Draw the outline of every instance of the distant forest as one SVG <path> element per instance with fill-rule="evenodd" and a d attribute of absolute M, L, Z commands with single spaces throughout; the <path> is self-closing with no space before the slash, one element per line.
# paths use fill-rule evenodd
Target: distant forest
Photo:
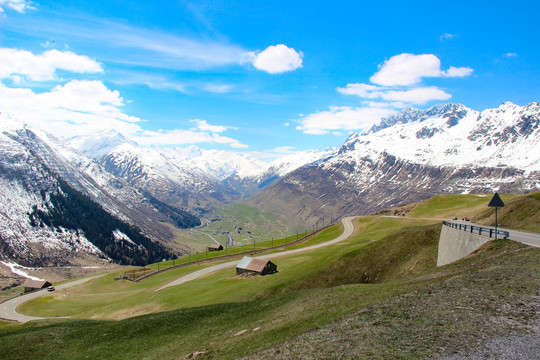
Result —
<path fill-rule="evenodd" d="M 172 221 L 180 228 L 190 228 L 195 227 L 201 225 L 201 222 L 199 218 L 183 210 L 174 207 L 160 201 L 154 197 L 148 192 L 144 191 L 143 194 L 148 200 L 153 207 L 157 209 L 160 213 L 168 217 Z"/>
<path fill-rule="evenodd" d="M 32 226 L 45 226 L 69 229 L 83 232 L 85 237 L 106 255 L 116 262 L 122 265 L 136 265 L 143 266 L 147 264 L 175 257 L 167 248 L 143 235 L 139 229 L 115 217 L 107 212 L 97 203 L 68 184 L 64 180 L 57 178 L 59 191 L 48 193 L 50 201 L 47 211 L 40 210 L 35 206 L 29 215 Z M 127 235 L 135 244 L 129 242 L 125 240 L 116 240 L 112 232 L 117 229 Z M 45 191 L 41 189 L 41 195 L 44 201 L 48 195 Z"/>

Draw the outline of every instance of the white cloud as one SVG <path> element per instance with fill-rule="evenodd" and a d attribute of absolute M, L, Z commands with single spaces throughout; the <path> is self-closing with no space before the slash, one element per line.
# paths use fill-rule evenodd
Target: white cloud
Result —
<path fill-rule="evenodd" d="M 460 68 L 452 67 L 446 71 L 442 71 L 440 67 L 442 62 L 433 54 L 427 54 L 419 55 L 404 53 L 392 57 L 384 62 L 380 67 L 379 71 L 373 75 L 370 79 L 374 84 L 386 86 L 408 86 L 416 84 L 426 77 L 463 77 L 471 74 L 473 70 L 470 68 Z"/>
<path fill-rule="evenodd" d="M 170 79 L 160 74 L 126 71 L 116 71 L 114 75 L 115 77 L 110 80 L 116 84 L 127 85 L 142 84 L 147 86 L 152 89 L 163 91 L 168 91 L 170 90 L 185 93 L 191 93 L 195 91 L 202 91 L 214 93 L 228 93 L 234 90 L 235 86 L 231 84 L 221 83 L 208 83 L 197 81 L 184 81 L 180 82 L 173 79 Z"/>
<path fill-rule="evenodd" d="M 60 137 L 64 137 L 91 132 L 105 128 L 114 128 L 128 134 L 138 131 L 140 119 L 126 114 L 119 109 L 125 103 L 117 91 L 112 91 L 99 81 L 81 81 L 75 80 L 63 85 L 58 85 L 48 92 L 36 93 L 32 89 L 16 88 L 9 88 L 0 83 L 0 112 L 9 114 L 15 118 L 32 126 L 46 130 Z"/>
<path fill-rule="evenodd" d="M 331 131 L 342 130 L 356 130 L 368 127 L 379 121 L 383 117 L 397 113 L 395 109 L 384 107 L 344 107 L 331 107 L 330 110 L 311 114 L 300 120 L 300 124 L 296 129 L 302 131 L 307 134 L 318 135 L 327 134 Z"/>
<path fill-rule="evenodd" d="M 219 135 L 215 133 L 211 133 L 203 131 L 176 129 L 171 130 L 161 131 L 143 131 L 131 136 L 140 144 L 143 145 L 181 145 L 203 143 L 211 143 L 226 144 L 234 148 L 247 148 L 248 146 L 239 142 L 238 140 L 232 138 Z"/>
<path fill-rule="evenodd" d="M 447 70 L 442 72 L 442 76 L 449 77 L 463 77 L 471 75 L 473 71 L 473 69 L 467 67 L 463 67 L 457 68 L 452 66 Z"/>
<path fill-rule="evenodd" d="M 270 46 L 260 53 L 255 53 L 251 52 L 245 54 L 250 62 L 258 69 L 273 74 L 281 73 L 295 70 L 302 67 L 303 57 L 303 53 L 297 51 L 282 44 L 279 44 L 274 46 Z"/>
<path fill-rule="evenodd" d="M 360 83 L 350 83 L 352 84 L 347 84 L 345 88 L 337 88 L 338 92 L 347 95 L 354 95 L 365 98 L 375 98 L 379 97 L 383 88 L 378 86 L 368 84 Z"/>
<path fill-rule="evenodd" d="M 357 83 L 347 84 L 346 88 L 337 88 L 338 92 L 347 95 L 355 95 L 362 98 L 373 99 L 380 99 L 392 102 L 399 102 L 396 104 L 390 106 L 395 107 L 404 103 L 417 104 L 422 104 L 436 100 L 447 100 L 451 98 L 451 95 L 436 87 L 419 87 L 407 89 L 406 90 L 387 87 L 376 86 L 368 84 Z M 385 104 L 386 108 L 390 104 Z"/>
<path fill-rule="evenodd" d="M 228 127 L 212 125 L 204 120 L 194 120 L 197 126 L 193 129 L 187 130 L 177 129 L 161 131 L 147 131 L 140 126 L 145 123 L 142 119 L 127 114 L 121 110 L 125 102 L 117 90 L 110 90 L 100 81 L 87 81 L 73 80 L 64 85 L 55 86 L 51 91 L 37 93 L 30 89 L 8 87 L 0 82 L 0 113 L 7 114 L 30 126 L 44 130 L 62 138 L 90 133 L 109 128 L 113 128 L 143 144 L 164 145 L 173 145 L 194 144 L 203 142 L 212 143 L 226 144 L 234 148 L 246 148 L 247 146 L 232 138 L 218 134 L 229 129 Z"/>
<path fill-rule="evenodd" d="M 186 70 L 201 70 L 231 65 L 241 65 L 242 56 L 247 50 L 240 46 L 221 40 L 183 36 L 179 36 L 175 33 L 130 26 L 120 22 L 115 22 L 80 14 L 58 14 L 53 18 L 34 18 L 30 20 L 22 19 L 17 23 L 8 23 L 9 30 L 23 34 L 35 34 L 33 29 L 38 28 L 42 37 L 48 39 L 67 38 L 72 46 L 76 45 L 80 48 L 87 48 L 99 54 L 102 61 L 133 66 L 146 66 L 161 69 Z"/>
<path fill-rule="evenodd" d="M 282 146 L 278 147 L 274 148 L 276 149 L 271 150 L 271 152 L 282 154 L 291 154 L 296 153 L 295 148 L 291 146 Z"/>
<path fill-rule="evenodd" d="M 234 86 L 230 84 L 223 84 L 207 83 L 202 86 L 202 89 L 209 92 L 216 93 L 227 93 L 234 89 L 233 88 Z"/>
<path fill-rule="evenodd" d="M 469 75 L 474 71 L 470 68 L 466 67 L 457 68 L 452 66 L 446 71 L 441 70 L 441 61 L 434 55 L 430 54 L 418 55 L 404 53 L 392 57 L 379 66 L 379 70 L 370 79 L 373 84 L 359 83 L 350 83 L 343 87 L 338 87 L 337 91 L 345 95 L 354 95 L 364 99 L 361 107 L 332 107 L 327 111 L 314 113 L 302 118 L 297 129 L 309 134 L 341 134 L 340 130 L 357 130 L 364 129 L 378 122 L 384 117 L 394 114 L 397 110 L 409 105 L 423 104 L 436 100 L 447 100 L 451 98 L 451 94 L 435 86 L 419 86 L 423 78 L 432 77 L 463 77 Z"/>
<path fill-rule="evenodd" d="M 455 35 L 450 33 L 444 33 L 444 34 L 440 36 L 440 37 L 441 42 L 443 40 L 447 40 L 451 39 L 455 37 Z"/>
<path fill-rule="evenodd" d="M 509 52 L 503 55 L 505 57 L 516 57 L 517 55 L 517 53 L 513 52 Z"/>
<path fill-rule="evenodd" d="M 3 8 L 9 8 L 16 11 L 20 13 L 24 13 L 27 9 L 34 9 L 33 5 L 32 7 L 32 2 L 27 0 L 0 0 L 0 13 L 4 12 Z"/>
<path fill-rule="evenodd" d="M 213 125 L 209 124 L 206 120 L 195 119 L 190 121 L 197 124 L 197 129 L 201 131 L 208 132 L 217 133 L 221 133 L 231 128 L 229 127 L 218 125 Z"/>
<path fill-rule="evenodd" d="M 408 90 L 402 91 L 390 90 L 383 93 L 381 97 L 385 100 L 390 101 L 399 101 L 407 103 L 418 104 L 424 104 L 430 101 L 439 100 L 447 100 L 451 98 L 451 95 L 440 89 L 436 87 L 419 87 Z"/>
<path fill-rule="evenodd" d="M 13 76 L 24 76 L 32 80 L 37 81 L 51 80 L 55 79 L 57 70 L 62 70 L 77 73 L 94 73 L 103 72 L 103 69 L 99 63 L 85 56 L 77 55 L 69 51 L 49 50 L 40 55 L 35 55 L 29 51 L 7 48 L 0 48 L 0 79 L 7 78 Z"/>

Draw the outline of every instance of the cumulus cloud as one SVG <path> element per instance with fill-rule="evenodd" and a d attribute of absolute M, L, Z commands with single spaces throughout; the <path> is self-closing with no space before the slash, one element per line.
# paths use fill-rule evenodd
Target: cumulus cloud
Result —
<path fill-rule="evenodd" d="M 441 76 L 450 77 L 463 77 L 471 75 L 473 71 L 473 69 L 466 67 L 462 67 L 458 68 L 451 66 L 448 70 L 444 71 L 442 71 Z"/>
<path fill-rule="evenodd" d="M 255 68 L 272 74 L 276 74 L 295 70 L 302 67 L 303 57 L 303 52 L 298 52 L 294 49 L 282 44 L 279 44 L 274 46 L 270 46 L 263 51 L 258 53 L 250 52 L 246 54 L 247 61 L 252 63 Z"/>
<path fill-rule="evenodd" d="M 37 93 L 30 89 L 20 88 L 10 88 L 0 82 L 0 113 L 8 114 L 14 118 L 33 127 L 45 130 L 61 138 L 90 133 L 109 128 L 113 128 L 130 137 L 144 145 L 175 145 L 194 144 L 203 142 L 210 143 L 226 144 L 234 148 L 246 148 L 247 146 L 232 138 L 219 135 L 230 128 L 224 126 L 212 125 L 204 120 L 193 120 L 197 127 L 188 130 L 178 129 L 155 131 L 149 131 L 142 128 L 143 120 L 137 117 L 131 116 L 122 111 L 125 101 L 116 90 L 110 90 L 100 81 L 91 81 L 73 80 L 64 85 L 58 85 L 49 91 Z"/>
<path fill-rule="evenodd" d="M 47 130 L 60 137 L 83 133 L 104 128 L 115 128 L 127 133 L 131 133 L 137 130 L 140 119 L 123 113 L 120 108 L 125 102 L 117 91 L 111 91 L 100 81 L 84 81 L 74 80 L 66 84 L 55 86 L 52 90 L 47 92 L 37 93 L 30 89 L 18 88 L 10 88 L 0 83 L 0 110 L 30 125 Z"/>
<path fill-rule="evenodd" d="M 202 131 L 206 131 L 214 133 L 220 133 L 225 131 L 229 129 L 229 127 L 218 125 L 213 125 L 209 124 L 206 120 L 195 119 L 190 121 L 197 124 L 197 129 Z"/>
<path fill-rule="evenodd" d="M 513 52 L 510 52 L 506 53 L 502 56 L 507 57 L 516 57 L 517 55 L 517 53 Z"/>
<path fill-rule="evenodd" d="M 96 73 L 103 72 L 103 69 L 99 63 L 87 56 L 77 55 L 72 52 L 68 51 L 49 50 L 39 55 L 35 55 L 29 51 L 9 48 L 0 48 L 0 79 L 12 77 L 23 76 L 35 81 L 52 80 L 56 78 L 56 71 L 61 70 L 77 73 Z"/>
<path fill-rule="evenodd" d="M 441 71 L 441 62 L 434 54 L 425 54 L 419 55 L 405 53 L 391 57 L 380 66 L 380 70 L 369 79 L 375 84 L 386 86 L 407 86 L 416 84 L 426 77 L 463 77 L 471 74 L 473 70 L 465 67 L 460 68 L 452 67 L 446 71 Z"/>
<path fill-rule="evenodd" d="M 4 8 L 9 8 L 16 11 L 20 13 L 24 13 L 27 9 L 34 9 L 33 5 L 32 7 L 32 2 L 27 0 L 0 0 L 0 13 L 4 13 Z"/>
<path fill-rule="evenodd" d="M 359 130 L 369 127 L 384 117 L 393 114 L 399 109 L 409 105 L 419 105 L 434 101 L 445 101 L 451 98 L 451 94 L 435 86 L 423 86 L 421 83 L 424 78 L 463 77 L 471 75 L 473 70 L 467 67 L 450 67 L 446 70 L 441 70 L 441 62 L 435 55 L 429 54 L 417 55 L 404 53 L 392 57 L 379 66 L 379 70 L 370 78 L 372 84 L 360 83 L 350 83 L 343 87 L 338 87 L 337 91 L 345 95 L 354 95 L 363 99 L 361 107 L 331 107 L 330 110 L 314 113 L 300 119 L 300 125 L 296 128 L 308 134 L 327 134 L 331 133 L 340 134 L 339 130 Z"/>

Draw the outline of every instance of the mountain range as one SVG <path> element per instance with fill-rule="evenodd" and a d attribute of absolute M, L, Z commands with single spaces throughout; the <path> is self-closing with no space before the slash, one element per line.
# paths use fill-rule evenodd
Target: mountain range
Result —
<path fill-rule="evenodd" d="M 384 119 L 366 131 L 350 134 L 342 147 L 294 153 L 270 162 L 264 162 L 249 154 L 230 151 L 204 150 L 193 146 L 186 148 L 143 147 L 114 130 L 59 140 L 45 131 L 29 128 L 4 114 L 0 115 L 0 187 L 4 195 L 0 200 L 0 248 L 3 259 L 29 266 L 49 264 L 65 265 L 109 261 L 125 264 L 139 264 L 181 254 L 184 250 L 171 244 L 174 227 L 192 227 L 200 224 L 200 217 L 217 206 L 234 201 L 246 201 L 251 205 L 300 222 L 314 223 L 350 214 L 364 214 L 397 205 L 418 201 L 440 193 L 499 192 L 528 192 L 540 189 L 540 106 L 535 102 L 522 107 L 511 103 L 503 103 L 499 108 L 477 111 L 458 104 L 440 104 L 425 110 L 406 108 L 401 113 Z M 97 215 L 108 225 L 101 227 L 95 219 Z"/>
<path fill-rule="evenodd" d="M 460 104 L 440 104 L 425 110 L 406 108 L 401 113 L 384 119 L 366 131 L 351 134 L 342 146 L 331 156 L 298 169 L 281 178 L 263 192 L 248 201 L 253 205 L 279 213 L 291 218 L 311 222 L 352 214 L 367 214 L 381 209 L 422 200 L 436 194 L 455 193 L 500 192 L 521 193 L 540 190 L 540 107 L 538 103 L 531 103 L 523 107 L 508 102 L 495 109 L 489 109 L 481 112 L 470 109 Z"/>

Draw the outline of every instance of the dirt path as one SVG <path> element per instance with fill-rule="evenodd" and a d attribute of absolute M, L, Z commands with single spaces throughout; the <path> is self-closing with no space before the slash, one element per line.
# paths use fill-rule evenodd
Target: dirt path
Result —
<path fill-rule="evenodd" d="M 346 239 L 353 234 L 354 228 L 352 221 L 355 217 L 348 217 L 341 220 L 344 226 L 344 232 L 335 239 L 319 244 L 297 249 L 289 250 L 277 253 L 254 257 L 257 258 L 266 258 L 270 257 L 273 259 L 280 257 L 288 256 L 304 252 L 310 251 L 337 243 Z M 238 260 L 235 260 L 211 266 L 207 268 L 199 270 L 183 276 L 159 288 L 154 291 L 159 291 L 168 287 L 175 286 L 188 282 L 218 271 L 238 265 Z"/>
<path fill-rule="evenodd" d="M 45 289 L 41 290 L 37 291 L 14 298 L 0 304 L 0 318 L 23 323 L 34 320 L 65 318 L 69 318 L 70 317 L 38 317 L 28 316 L 21 314 L 16 311 L 16 308 L 23 303 L 51 293 Z M 54 287 L 58 290 L 66 289 L 73 286 L 79 285 L 103 275 L 102 274 L 92 277 L 74 281 Z"/>

